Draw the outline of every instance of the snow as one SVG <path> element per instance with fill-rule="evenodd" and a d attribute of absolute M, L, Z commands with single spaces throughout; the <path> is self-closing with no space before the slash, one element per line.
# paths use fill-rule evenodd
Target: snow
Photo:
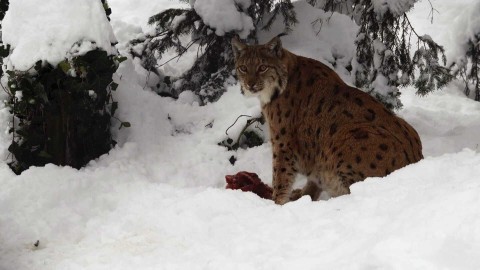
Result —
<path fill-rule="evenodd" d="M 382 17 L 388 11 L 390 11 L 393 15 L 397 17 L 410 10 L 418 0 L 372 0 L 372 4 L 375 12 L 377 16 Z"/>
<path fill-rule="evenodd" d="M 193 4 L 193 6 L 198 15 L 201 17 L 205 24 L 215 29 L 215 34 L 222 37 L 225 33 L 236 30 L 241 38 L 246 38 L 250 32 L 254 29 L 252 18 L 243 12 L 250 6 L 250 0 L 196 0 Z M 238 11 L 238 6 L 242 11 Z"/>
<path fill-rule="evenodd" d="M 457 59 L 459 55 L 463 52 L 463 44 L 468 36 L 475 31 L 475 27 L 479 25 L 478 21 L 479 19 L 478 14 L 480 7 L 479 1 L 471 0 L 457 0 L 455 1 L 419 1 L 411 12 L 416 16 L 408 16 L 416 30 L 420 35 L 424 34 L 428 34 L 441 45 L 445 48 L 448 64 Z M 434 9 L 432 12 L 432 6 L 430 6 L 430 2 L 432 3 Z M 449 31 L 444 31 L 447 26 Z"/>
<path fill-rule="evenodd" d="M 349 16 L 336 13 L 325 12 L 322 10 L 313 8 L 304 1 L 293 2 L 296 13 L 302 15 L 297 17 L 298 23 L 292 26 L 292 32 L 281 38 L 283 47 L 287 48 L 294 53 L 321 61 L 328 66 L 334 69 L 346 82 L 352 82 L 352 78 L 346 67 L 351 61 L 355 54 L 355 48 L 353 40 L 355 40 L 358 27 L 355 23 L 353 23 Z M 283 32 L 285 27 L 282 24 L 283 18 L 280 18 L 272 24 L 270 32 L 260 31 L 259 36 L 259 42 L 262 43 L 268 42 L 271 38 Z"/>
<path fill-rule="evenodd" d="M 468 42 L 471 41 L 476 42 L 480 42 L 480 18 L 478 15 L 480 12 L 480 2 L 477 2 L 465 15 L 459 16 L 455 19 L 455 31 L 453 31 L 453 38 L 459 46 L 457 46 L 457 50 L 453 52 L 450 56 L 453 60 L 460 60 L 460 58 L 464 57 L 468 48 Z"/>
<path fill-rule="evenodd" d="M 126 34 L 131 34 L 138 30 L 147 32 L 153 28 L 148 26 L 148 19 L 152 16 L 159 13 L 164 10 L 172 8 L 188 8 L 188 4 L 183 3 L 179 1 L 164 0 L 162 1 L 140 0 L 135 1 L 115 0 L 109 0 L 108 3 L 112 9 L 112 13 L 110 16 L 116 37 L 121 41 L 119 35 Z"/>
<path fill-rule="evenodd" d="M 258 100 L 243 98 L 238 85 L 231 86 L 218 102 L 200 107 L 191 92 L 184 93 L 179 100 L 160 97 L 148 89 L 144 71 L 130 59 L 122 63 L 114 79 L 119 85 L 114 98 L 119 101 L 118 117 L 133 124 L 131 128 L 113 129 L 115 138 L 119 143 L 115 149 L 80 170 L 50 165 L 40 168 L 33 167 L 18 176 L 14 175 L 6 165 L 9 160 L 7 149 L 11 140 L 7 131 L 11 117 L 4 104 L 0 104 L 0 270 L 65 269 L 341 269 L 480 269 L 480 193 L 479 170 L 480 104 L 465 97 L 456 83 L 420 99 L 412 88 L 402 89 L 401 99 L 405 109 L 397 112 L 417 129 L 423 142 L 425 159 L 382 178 L 370 178 L 351 187 L 352 194 L 318 202 L 311 202 L 307 197 L 280 207 L 249 193 L 226 190 L 224 176 L 243 170 L 255 172 L 268 184 L 271 180 L 271 149 L 269 144 L 236 152 L 230 152 L 216 144 L 226 138 L 225 131 L 240 114 L 258 115 L 260 111 Z M 350 42 L 355 39 L 354 32 L 341 32 L 336 24 L 348 25 L 347 17 L 334 15 L 317 36 L 318 28 L 308 20 L 324 14 L 297 1 L 295 6 L 305 14 L 289 36 L 282 37 L 283 45 L 294 52 L 314 57 L 330 65 L 352 55 Z M 148 30 L 143 24 L 149 15 L 147 7 L 133 8 L 135 1 L 110 0 L 114 30 L 126 38 Z M 422 31 L 441 43 L 449 38 L 442 34 L 453 27 L 449 19 L 458 15 L 447 11 L 468 2 L 442 2 L 437 16 L 439 23 L 429 31 Z M 428 13 L 428 6 L 414 10 L 410 17 L 420 23 Z M 152 7 L 151 13 L 157 13 L 162 4 L 167 8 L 172 2 L 164 0 L 157 3 L 141 2 Z M 229 131 L 230 136 L 236 136 L 247 119 L 242 118 Z M 71 31 L 86 24 L 87 17 L 83 17 Z M 273 30 L 271 34 L 262 33 L 262 42 L 277 34 Z M 228 160 L 234 154 L 238 161 L 232 166 Z M 420 29 L 429 29 L 429 25 L 417 24 Z M 336 64 L 335 69 L 348 78 Z M 0 100 L 6 97 L 0 90 Z"/>
<path fill-rule="evenodd" d="M 54 66 L 68 57 L 84 54 L 93 48 L 100 48 L 111 54 L 116 54 L 116 49 L 110 45 L 116 42 L 115 36 L 106 16 L 101 2 L 97 0 L 70 0 L 66 6 L 62 0 L 44 0 L 40 6 L 36 0 L 11 0 L 8 10 L 2 23 L 2 38 L 3 42 L 12 46 L 13 52 L 7 61 L 10 68 L 22 71 L 28 70 L 39 60 L 46 60 Z"/>

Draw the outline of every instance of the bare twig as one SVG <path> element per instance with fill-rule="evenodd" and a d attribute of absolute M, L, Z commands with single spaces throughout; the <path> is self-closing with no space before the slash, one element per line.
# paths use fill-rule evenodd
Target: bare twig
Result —
<path fill-rule="evenodd" d="M 0 82 L 0 85 L 4 92 L 10 97 L 14 96 L 12 94 L 12 93 L 7 90 L 4 85 Z"/>
<path fill-rule="evenodd" d="M 433 5 L 431 1 L 432 0 L 428 0 L 429 3 L 431 8 L 430 12 L 428 16 L 429 17 L 431 17 L 430 22 L 431 20 L 432 25 L 433 24 L 434 14 L 434 12 L 437 12 L 439 15 L 439 11 L 433 7 Z"/>
<path fill-rule="evenodd" d="M 246 115 L 241 115 L 237 117 L 237 118 L 231 126 L 229 126 L 225 132 L 226 135 L 229 136 L 228 134 L 228 130 L 234 126 L 241 117 L 247 117 L 252 118 L 252 116 Z"/>
<path fill-rule="evenodd" d="M 188 43 L 186 47 L 184 47 L 183 52 L 171 58 L 165 62 L 161 64 L 155 65 L 158 67 L 159 67 L 163 66 L 177 58 L 178 58 L 177 61 L 191 46 L 197 42 L 200 38 L 193 40 Z"/>

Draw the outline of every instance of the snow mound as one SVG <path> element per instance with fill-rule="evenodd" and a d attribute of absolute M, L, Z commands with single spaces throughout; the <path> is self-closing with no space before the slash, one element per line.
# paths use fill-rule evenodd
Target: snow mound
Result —
<path fill-rule="evenodd" d="M 113 55 L 116 51 L 112 44 L 116 42 L 113 32 L 100 0 L 69 0 L 67 6 L 63 0 L 45 0 L 40 3 L 35 0 L 11 0 L 9 8 L 2 23 L 2 36 L 3 42 L 12 46 L 13 51 L 7 62 L 12 69 L 21 70 L 28 70 L 39 60 L 44 60 L 54 65 L 72 55 L 81 55 L 95 48 L 100 48 Z"/>
<path fill-rule="evenodd" d="M 396 171 L 384 178 L 370 178 L 351 187 L 351 194 L 321 202 L 312 202 L 306 197 L 283 206 L 278 206 L 253 194 L 225 189 L 225 175 L 243 171 L 256 172 L 265 183 L 271 184 L 271 145 L 267 143 L 247 150 L 229 151 L 216 144 L 226 138 L 226 131 L 240 114 L 255 116 L 261 114 L 258 99 L 248 99 L 242 96 L 238 85 L 233 86 L 215 103 L 199 107 L 193 94 L 187 93 L 178 100 L 160 97 L 147 89 L 144 71 L 136 68 L 130 59 L 122 63 L 114 78 L 119 85 L 114 98 L 119 101 L 118 118 L 133 124 L 131 128 L 118 130 L 118 126 L 112 130 L 118 144 L 112 151 L 79 170 L 51 165 L 40 168 L 33 167 L 16 177 L 8 167 L 7 147 L 11 141 L 7 126 L 12 117 L 2 102 L 0 106 L 0 196 L 0 270 L 99 269 L 193 269 L 313 269 L 480 269 L 480 184 L 478 180 L 480 123 L 480 103 L 468 99 L 452 85 L 423 98 L 416 97 L 414 88 L 404 89 L 401 97 L 405 107 L 398 113 L 418 130 L 424 146 L 424 160 Z M 296 53 L 323 61 L 345 77 L 349 74 L 341 69 L 355 53 L 352 44 L 357 29 L 347 16 L 323 13 L 302 2 L 294 2 L 300 21 L 291 34 L 282 38 L 284 47 Z M 140 0 L 145 6 L 133 8 L 138 1 L 110 0 L 118 6 L 115 29 L 126 40 L 143 30 L 134 23 L 144 24 L 146 15 L 173 4 L 168 0 L 153 4 L 146 0 Z M 432 33 L 433 38 L 451 27 L 450 20 L 459 12 L 443 17 L 443 24 Z M 228 136 L 237 138 L 246 120 L 242 117 L 228 132 Z M 274 25 L 270 34 L 262 33 L 260 38 L 262 43 L 283 30 L 280 25 Z M 443 10 L 448 10 L 457 3 L 446 1 L 440 3 Z M 86 28 L 83 23 L 68 30 L 77 34 L 76 28 Z M 324 21 L 320 32 L 320 23 L 310 24 L 319 17 Z M 233 154 L 237 160 L 233 166 L 228 160 Z M 68 9 L 64 0 L 57 9 Z M 14 37 L 10 30 L 11 39 L 28 39 L 22 36 Z M 80 0 L 71 0 L 72 5 L 78 5 Z M 0 90 L 0 99 L 7 95 Z M 14 6 L 22 1 L 11 1 Z"/>
<path fill-rule="evenodd" d="M 468 149 L 458 153 L 429 158 L 400 170 L 385 178 L 372 178 L 352 186 L 352 194 L 326 201 L 312 202 L 306 197 L 283 206 L 278 206 L 253 194 L 216 188 L 175 188 L 169 185 L 151 182 L 149 172 L 122 168 L 118 163 L 102 168 L 93 168 L 80 171 L 49 165 L 44 168 L 32 168 L 13 180 L 0 179 L 0 230 L 0 269 L 118 269 L 383 269 L 479 269 L 480 265 L 477 252 L 480 248 L 480 195 L 480 184 L 477 179 L 480 154 Z M 201 173 L 194 181 L 206 182 L 209 174 Z M 9 176 L 7 166 L 0 165 L 0 175 Z"/>

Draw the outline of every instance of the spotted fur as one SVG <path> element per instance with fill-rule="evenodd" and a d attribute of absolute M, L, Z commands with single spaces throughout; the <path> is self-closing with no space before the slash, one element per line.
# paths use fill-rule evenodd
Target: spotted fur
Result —
<path fill-rule="evenodd" d="M 296 55 L 281 47 L 281 40 L 277 37 L 263 45 L 245 45 L 235 37 L 232 41 L 237 73 L 244 94 L 248 96 L 257 96 L 260 100 L 263 113 L 269 124 L 273 154 L 273 198 L 277 204 L 283 204 L 304 195 L 310 195 L 315 201 L 322 190 L 326 190 L 332 197 L 350 193 L 349 186 L 368 177 L 381 177 L 423 158 L 421 141 L 415 129 L 405 121 L 388 110 L 371 96 L 360 90 L 346 85 L 333 70 L 315 60 Z M 300 173 L 308 177 L 307 185 L 301 190 L 292 191 L 295 176 Z"/>

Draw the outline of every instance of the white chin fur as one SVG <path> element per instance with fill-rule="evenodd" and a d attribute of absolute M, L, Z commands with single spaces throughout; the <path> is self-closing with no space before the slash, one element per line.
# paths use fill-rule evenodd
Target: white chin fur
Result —
<path fill-rule="evenodd" d="M 258 92 L 254 93 L 251 92 L 245 89 L 244 92 L 245 96 L 250 97 L 257 97 L 260 101 L 262 105 L 262 106 L 269 103 L 271 101 L 271 97 L 273 96 L 275 89 L 276 88 L 280 89 L 279 87 L 275 86 L 269 86 L 271 87 L 266 87 L 262 90 Z M 282 90 L 281 89 L 279 94 L 281 94 Z"/>

